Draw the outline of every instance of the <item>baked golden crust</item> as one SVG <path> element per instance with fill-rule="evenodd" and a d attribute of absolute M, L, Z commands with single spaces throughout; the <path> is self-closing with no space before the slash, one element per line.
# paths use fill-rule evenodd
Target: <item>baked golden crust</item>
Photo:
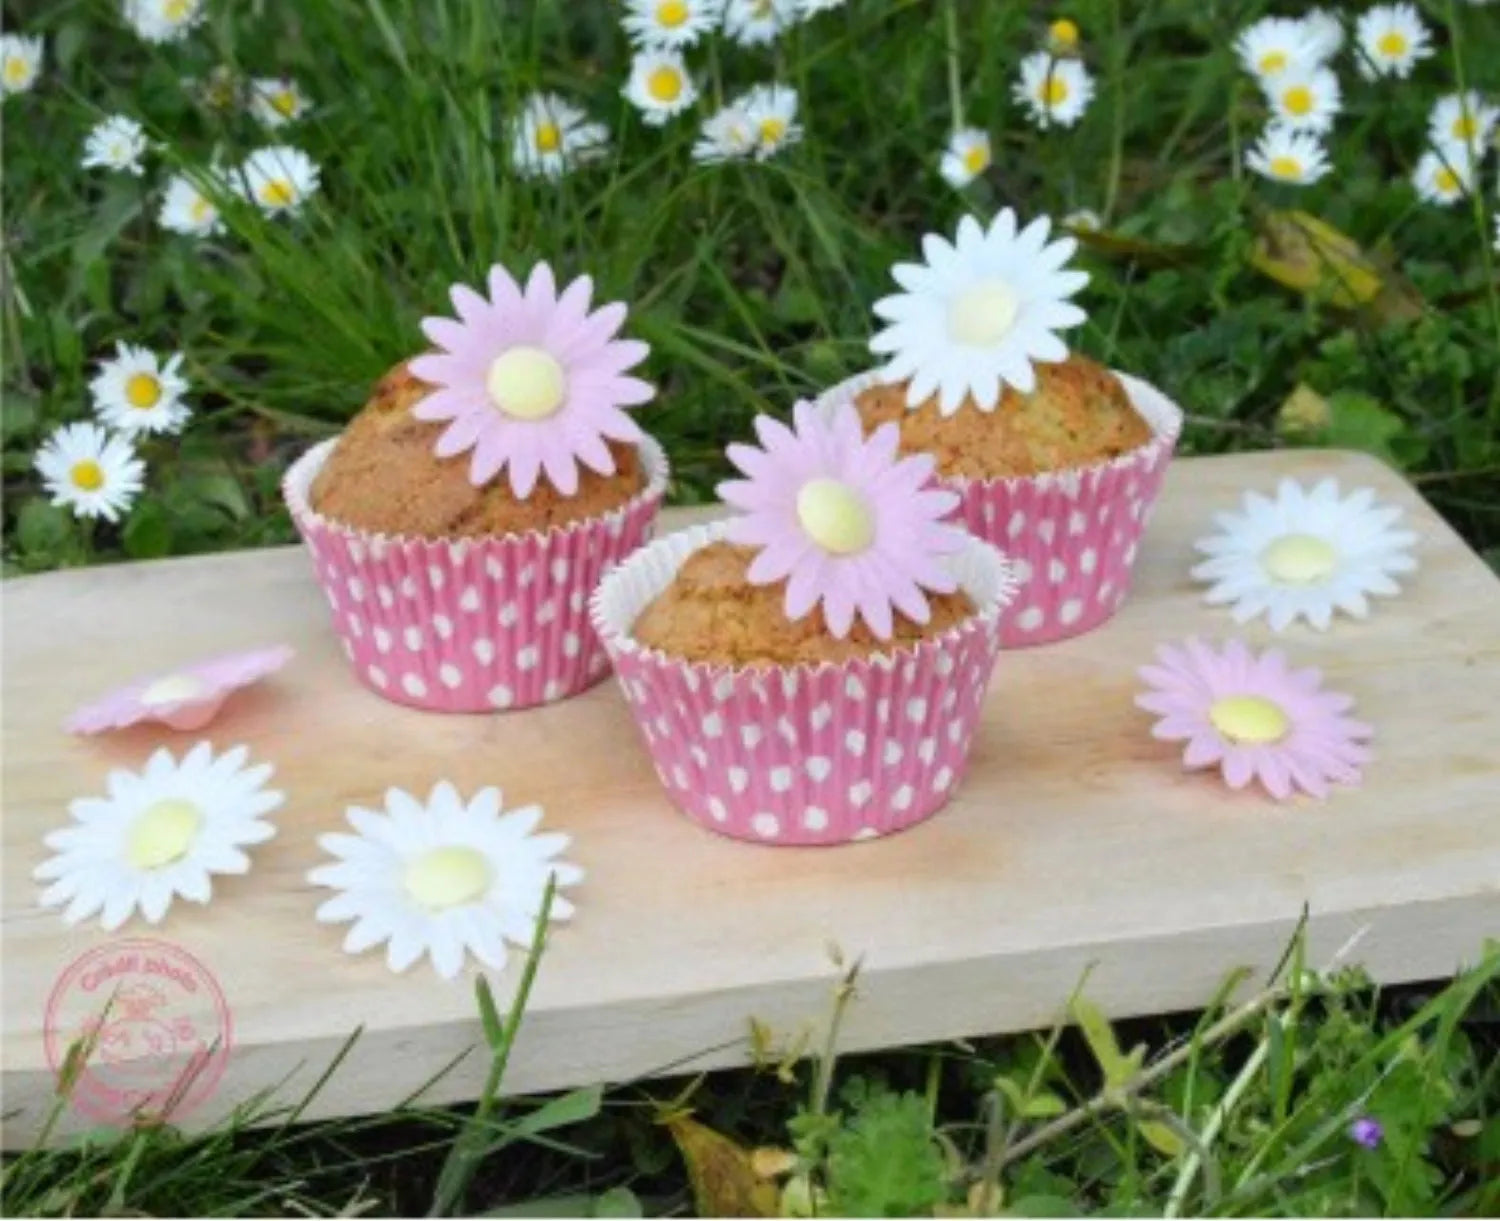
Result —
<path fill-rule="evenodd" d="M 844 640 L 829 635 L 817 609 L 797 621 L 788 621 L 784 610 L 785 582 L 760 586 L 750 584 L 747 573 L 755 550 L 720 541 L 694 552 L 681 567 L 670 586 L 643 611 L 629 632 L 638 641 L 675 659 L 737 666 L 811 664 L 840 661 L 893 651 L 947 631 L 975 613 L 975 606 L 964 592 L 928 596 L 933 616 L 927 625 L 919 625 L 896 613 L 893 639 L 879 641 L 859 619 Z"/>
<path fill-rule="evenodd" d="M 906 407 L 906 383 L 868 387 L 857 395 L 854 402 L 868 430 L 892 420 L 901 428 L 901 452 L 933 454 L 941 475 L 974 478 L 1015 477 L 1076 468 L 1104 462 L 1148 443 L 1153 433 L 1132 405 L 1115 374 L 1086 357 L 1075 354 L 1060 362 L 1036 364 L 1037 387 L 1030 396 L 1006 388 L 994 412 L 982 412 L 969 401 L 948 417 L 940 414 L 935 394 L 913 410 Z"/>
<path fill-rule="evenodd" d="M 335 522 L 371 532 L 433 538 L 499 535 L 540 531 L 607 514 L 629 502 L 644 486 L 644 474 L 636 447 L 610 441 L 616 472 L 606 477 L 582 467 L 576 495 L 563 497 L 543 475 L 527 500 L 517 500 L 503 474 L 478 489 L 468 481 L 469 453 L 439 459 L 433 448 L 446 423 L 418 420 L 410 409 L 433 389 L 401 363 L 378 382 L 368 403 L 349 424 L 314 481 L 310 496 L 312 508 Z"/>

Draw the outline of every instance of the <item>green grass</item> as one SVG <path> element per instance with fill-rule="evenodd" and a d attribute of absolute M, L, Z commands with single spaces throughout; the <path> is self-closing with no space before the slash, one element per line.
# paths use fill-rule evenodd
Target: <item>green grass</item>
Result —
<path fill-rule="evenodd" d="M 1075 131 L 1037 133 L 1009 100 L 1010 79 L 1055 6 L 959 0 L 957 61 L 948 59 L 942 8 L 922 0 L 855 0 L 760 51 L 716 44 L 690 57 L 711 98 L 775 77 L 800 88 L 807 139 L 770 163 L 704 168 L 691 163 L 692 122 L 647 129 L 618 96 L 629 52 L 605 0 L 332 0 L 223 2 L 184 44 L 152 49 L 130 35 L 107 0 L 7 4 L 7 25 L 48 36 L 48 71 L 36 91 L 4 102 L 4 554 L 6 573 L 291 541 L 276 482 L 290 457 L 357 411 L 376 376 L 420 345 L 417 320 L 444 305 L 447 284 L 544 258 L 634 303 L 630 330 L 651 342 L 660 398 L 641 418 L 673 453 L 678 501 L 706 499 L 749 420 L 868 365 L 869 303 L 888 289 L 890 265 L 966 211 L 1103 212 L 1107 233 L 1085 243 L 1090 321 L 1072 337 L 1079 348 L 1159 384 L 1189 410 L 1185 453 L 1299 444 L 1363 447 L 1406 471 L 1478 551 L 1500 558 L 1500 293 L 1492 255 L 1493 153 L 1471 205 L 1423 205 L 1408 186 L 1432 101 L 1460 85 L 1500 92 L 1500 10 L 1424 2 L 1438 52 L 1405 81 L 1362 82 L 1341 59 L 1346 106 L 1329 144 L 1336 171 L 1314 188 L 1279 188 L 1240 171 L 1237 156 L 1265 119 L 1257 91 L 1235 68 L 1227 34 L 1266 10 L 1258 0 L 1080 0 L 1071 6 L 1100 95 Z M 10 1159 L 4 1172 L 8 1211 L 32 1213 L 424 1212 L 436 1204 L 481 1211 L 549 1199 L 554 1210 L 670 1212 L 693 1208 L 693 1192 L 671 1132 L 764 1204 L 928 1214 L 975 1202 L 1025 1212 L 1304 1214 L 1496 1213 L 1500 1172 L 1493 954 L 1452 986 L 1376 993 L 1352 978 L 1278 991 L 1223 1038 L 1205 1039 L 1224 1011 L 1128 1024 L 1119 1037 L 1179 1056 L 1142 1092 L 1137 1067 L 1095 1035 L 1024 1036 L 831 1062 L 501 1105 L 484 1112 L 407 1110 L 366 1120 L 184 1138 L 160 1129 Z M 185 353 L 196 416 L 183 437 L 146 445 L 150 488 L 120 526 L 87 526 L 46 502 L 31 466 L 36 447 L 59 423 L 89 417 L 87 379 L 118 339 Z M 235 161 L 269 138 L 242 112 L 213 112 L 184 81 L 216 71 L 297 77 L 316 109 L 283 135 L 323 165 L 323 189 L 295 221 L 265 221 L 247 206 L 229 209 L 230 234 L 202 243 L 164 233 L 154 221 L 157 192 L 171 168 Z M 520 98 L 537 87 L 560 90 L 612 129 L 610 157 L 555 184 L 523 181 L 509 173 L 503 131 Z M 1290 288 L 1254 265 L 1253 251 L 1299 207 L 1350 237 L 1359 263 L 1306 260 L 1313 288 Z M 80 171 L 76 152 L 93 120 L 115 110 L 138 116 L 161 146 L 142 181 Z M 936 155 L 952 124 L 954 72 L 964 114 L 996 139 L 996 167 L 961 196 L 937 178 Z M 678 1088 L 701 1121 L 743 1143 L 790 1150 L 792 1183 L 746 1179 L 741 1156 L 671 1117 Z M 1361 1112 L 1386 1124 L 1386 1143 L 1367 1151 L 1345 1133 Z M 1339 303 L 1352 272 L 1373 275 L 1380 294 L 1356 309 Z M 1028 1146 L 1058 1108 L 1086 1121 Z M 462 1180 L 438 1181 L 456 1146 L 470 1150 Z M 1300 388 L 1301 428 L 1281 407 Z"/>

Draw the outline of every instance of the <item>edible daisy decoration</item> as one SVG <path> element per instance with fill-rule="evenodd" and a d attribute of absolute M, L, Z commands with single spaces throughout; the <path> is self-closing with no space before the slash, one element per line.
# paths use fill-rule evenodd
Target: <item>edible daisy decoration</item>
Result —
<path fill-rule="evenodd" d="M 247 765 L 249 749 L 239 745 L 215 757 L 211 743 L 201 741 L 179 762 L 166 748 L 155 751 L 142 772 L 112 771 L 107 778 L 107 796 L 78 798 L 69 805 L 73 824 L 48 834 L 43 842 L 56 853 L 34 871 L 34 879 L 47 884 L 39 900 L 43 907 L 63 907 L 62 920 L 71 925 L 101 913 L 102 928 L 113 932 L 138 910 L 148 923 L 159 924 L 177 896 L 202 905 L 210 901 L 213 874 L 246 874 L 251 864 L 243 848 L 272 839 L 276 828 L 264 817 L 282 805 L 283 793 L 263 787 L 274 772 L 270 764 Z"/>
<path fill-rule="evenodd" d="M 1050 220 L 1041 216 L 1019 231 L 1015 213 L 1007 207 L 985 228 L 971 215 L 960 220 L 954 243 L 931 233 L 923 239 L 924 264 L 896 264 L 891 273 L 903 292 L 876 301 L 873 312 L 890 324 L 870 340 L 871 351 L 889 358 L 881 374 L 890 383 L 908 379 L 907 404 L 915 408 L 937 393 L 941 414 L 951 415 L 968 401 L 983 411 L 995 410 L 1006 384 L 1025 394 L 1035 389 L 1034 361 L 1064 360 L 1068 349 L 1055 331 L 1084 322 L 1085 311 L 1068 301 L 1089 280 L 1085 272 L 1065 269 L 1078 244 L 1072 236 L 1049 242 Z"/>
<path fill-rule="evenodd" d="M 1395 528 L 1402 514 L 1401 508 L 1377 504 L 1373 491 L 1361 488 L 1342 498 L 1336 480 L 1325 479 L 1309 490 L 1291 479 L 1281 481 L 1274 499 L 1252 492 L 1245 494 L 1240 513 L 1217 513 L 1218 533 L 1197 541 L 1196 549 L 1209 557 L 1191 570 L 1194 577 L 1211 585 L 1205 600 L 1214 605 L 1229 605 L 1235 622 L 1244 623 L 1265 615 L 1273 631 L 1282 631 L 1300 619 L 1325 631 L 1338 610 L 1358 619 L 1368 616 L 1371 598 L 1398 594 L 1397 576 L 1415 571 L 1417 564 L 1410 552 L 1417 539 L 1415 533 Z"/>
<path fill-rule="evenodd" d="M 728 540 L 760 549 L 746 573 L 754 585 L 786 581 L 785 611 L 795 621 L 820 606 L 828 630 L 836 637 L 848 636 L 857 615 L 879 639 L 892 637 L 894 610 L 917 623 L 927 623 L 931 614 L 926 592 L 951 593 L 959 584 L 942 560 L 964 548 L 968 535 L 943 520 L 958 504 L 957 494 L 928 487 L 935 463 L 928 454 L 898 459 L 899 428 L 887 422 L 865 439 L 859 415 L 851 403 L 841 403 L 826 417 L 806 401 L 796 404 L 792 428 L 764 415 L 754 420 L 761 447 L 734 443 L 727 451 L 730 460 L 747 478 L 719 484 L 719 497 L 742 512 L 728 524 Z"/>
<path fill-rule="evenodd" d="M 655 392 L 649 384 L 626 373 L 649 353 L 646 343 L 616 338 L 628 311 L 623 303 L 610 303 L 591 311 L 592 279 L 583 275 L 559 292 L 551 268 L 544 263 L 534 267 L 523 290 L 503 267 L 493 266 L 488 277 L 488 298 L 463 285 L 453 287 L 451 297 L 458 319 L 431 317 L 421 323 L 424 333 L 440 351 L 413 359 L 409 366 L 415 375 L 437 388 L 412 409 L 417 418 L 448 423 L 435 445 L 438 456 L 447 457 L 471 451 L 469 479 L 477 487 L 504 471 L 517 498 L 528 498 L 542 474 L 565 496 L 577 493 L 580 465 L 607 476 L 616 469 L 606 439 L 636 443 L 644 435 L 625 410 L 649 401 Z"/>
<path fill-rule="evenodd" d="M 426 956 L 440 976 L 450 980 L 460 972 L 469 954 L 496 971 L 505 968 L 508 942 L 524 948 L 532 943 L 551 876 L 558 888 L 574 885 L 584 877 L 581 868 L 555 858 L 570 844 L 567 834 L 534 834 L 544 812 L 535 804 L 505 812 L 500 788 L 486 787 L 465 802 L 450 782 L 437 783 L 425 803 L 402 790 L 389 789 L 381 812 L 352 807 L 346 815 L 356 834 L 335 833 L 319 836 L 319 843 L 336 861 L 310 871 L 308 881 L 339 892 L 319 906 L 316 919 L 324 923 L 352 922 L 343 949 L 354 955 L 384 943 L 388 967 L 399 974 Z M 574 912 L 572 902 L 555 893 L 548 919 L 567 920 Z"/>
<path fill-rule="evenodd" d="M 1138 706 L 1158 716 L 1152 732 L 1157 739 L 1186 742 L 1182 761 L 1188 770 L 1219 768 L 1231 789 L 1242 789 L 1255 780 L 1274 798 L 1285 801 L 1299 791 L 1318 798 L 1327 797 L 1333 785 L 1356 785 L 1369 758 L 1370 727 L 1345 715 L 1354 707 L 1350 696 L 1323 690 L 1321 673 L 1315 669 L 1292 670 L 1279 650 L 1255 654 L 1240 641 L 1230 640 L 1220 650 L 1195 638 L 1157 649 L 1157 663 L 1140 668 L 1140 677 L 1149 689 L 1135 699 Z"/>
<path fill-rule="evenodd" d="M 167 673 L 138 679 L 82 707 L 70 717 L 65 727 L 74 734 L 95 734 L 152 721 L 180 730 L 197 730 L 213 719 L 233 692 L 253 684 L 283 668 L 294 654 L 286 645 L 231 654 L 188 665 Z"/>

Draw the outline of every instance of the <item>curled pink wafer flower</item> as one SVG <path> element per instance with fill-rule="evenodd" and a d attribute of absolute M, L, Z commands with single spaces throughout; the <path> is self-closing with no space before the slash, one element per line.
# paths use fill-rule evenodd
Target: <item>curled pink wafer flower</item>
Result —
<path fill-rule="evenodd" d="M 1137 705 L 1159 717 L 1151 733 L 1161 740 L 1187 742 L 1182 760 L 1188 769 L 1220 768 L 1229 787 L 1239 789 L 1256 780 L 1272 796 L 1283 801 L 1299 790 L 1319 798 L 1327 797 L 1333 784 L 1356 785 L 1371 754 L 1367 744 L 1373 729 L 1346 716 L 1353 706 L 1352 697 L 1323 689 L 1321 673 L 1315 669 L 1291 670 L 1282 652 L 1272 649 L 1256 655 L 1241 640 L 1229 640 L 1220 650 L 1195 638 L 1158 648 L 1156 664 L 1142 667 L 1138 673 L 1149 689 L 1136 698 Z"/>
<path fill-rule="evenodd" d="M 126 728 L 138 723 L 154 721 L 182 731 L 198 729 L 210 722 L 234 691 L 257 682 L 282 668 L 295 653 L 289 646 L 276 646 L 211 658 L 166 673 L 138 679 L 75 711 L 64 727 L 74 734 L 96 734 Z"/>
<path fill-rule="evenodd" d="M 517 497 L 528 498 L 542 473 L 565 496 L 577 492 L 580 464 L 606 476 L 616 469 L 607 441 L 638 442 L 643 433 L 625 410 L 651 400 L 654 388 L 626 372 L 645 358 L 649 350 L 644 342 L 614 338 L 627 317 L 624 303 L 611 303 L 590 312 L 592 280 L 584 275 L 558 291 L 551 268 L 545 262 L 533 268 L 523 290 L 504 267 L 494 266 L 488 274 L 488 299 L 464 285 L 453 286 L 450 294 L 458 318 L 427 317 L 421 328 L 439 350 L 408 362 L 414 375 L 438 387 L 412 409 L 419 419 L 448 422 L 434 449 L 441 458 L 471 451 L 469 479 L 481 487 L 504 470 Z"/>
<path fill-rule="evenodd" d="M 795 405 L 793 428 L 764 415 L 754 420 L 761 447 L 730 445 L 727 457 L 748 478 L 721 483 L 717 494 L 742 513 L 728 524 L 728 540 L 760 549 L 747 574 L 756 585 L 787 581 L 785 608 L 789 619 L 798 620 L 820 606 L 829 632 L 841 638 L 849 634 L 857 614 L 880 640 L 892 637 L 895 610 L 917 623 L 927 623 L 931 612 L 925 592 L 950 593 L 959 585 L 944 559 L 962 550 L 969 535 L 943 520 L 958 506 L 958 495 L 931 486 L 935 460 L 927 455 L 898 458 L 899 431 L 895 423 L 884 424 L 867 439 L 853 404 L 844 403 L 825 416 L 810 402 Z"/>

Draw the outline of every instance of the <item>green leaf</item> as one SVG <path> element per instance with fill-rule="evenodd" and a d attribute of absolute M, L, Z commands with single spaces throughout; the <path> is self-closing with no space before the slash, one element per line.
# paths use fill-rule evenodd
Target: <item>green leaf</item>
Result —
<path fill-rule="evenodd" d="M 587 1121 L 597 1116 L 602 1108 L 603 1090 L 601 1086 L 595 1085 L 575 1090 L 550 1100 L 535 1110 L 508 1123 L 507 1139 L 527 1137 L 558 1128 Z"/>
<path fill-rule="evenodd" d="M 483 1030 L 487 1044 L 492 1050 L 500 1047 L 504 1039 L 504 1026 L 495 1003 L 488 979 L 482 974 L 477 976 L 475 985 L 476 995 Z"/>
<path fill-rule="evenodd" d="M 1323 443 L 1337 447 L 1361 450 L 1399 464 L 1391 444 L 1406 429 L 1402 419 L 1368 395 L 1351 391 L 1339 391 L 1329 398 L 1329 423 L 1323 434 Z"/>
<path fill-rule="evenodd" d="M 36 556 L 52 556 L 64 549 L 70 539 L 71 527 L 67 511 L 37 497 L 23 503 L 18 514 L 16 538 L 23 551 Z"/>
<path fill-rule="evenodd" d="M 830 1215 L 867 1217 L 928 1215 L 946 1196 L 946 1166 L 934 1136 L 927 1101 L 917 1093 L 894 1094 L 881 1092 L 868 1095 L 851 1119 L 830 1141 L 827 1183 Z"/>
<path fill-rule="evenodd" d="M 1137 1120 L 1137 1127 L 1144 1139 L 1157 1151 L 1170 1158 L 1177 1158 L 1185 1152 L 1186 1145 L 1179 1133 L 1169 1125 L 1158 1120 Z"/>
<path fill-rule="evenodd" d="M 594 1202 L 591 1215 L 600 1218 L 638 1218 L 644 1216 L 644 1211 L 640 1201 L 628 1187 L 619 1186 L 607 1190 Z"/>
<path fill-rule="evenodd" d="M 163 557 L 169 553 L 172 534 L 170 521 L 160 502 L 155 500 L 147 500 L 139 504 L 125 525 L 122 536 L 123 545 L 127 554 L 134 559 L 150 559 Z"/>
<path fill-rule="evenodd" d="M 1072 1001 L 1072 1012 L 1105 1078 L 1106 1088 L 1116 1090 L 1126 1087 L 1138 1074 L 1145 1056 L 1145 1047 L 1136 1047 L 1128 1055 L 1122 1054 L 1112 1028 L 1102 1012 L 1090 1002 L 1079 996 Z"/>
<path fill-rule="evenodd" d="M 1028 1098 L 1020 1113 L 1026 1118 L 1036 1119 L 1049 1118 L 1063 1114 L 1067 1109 L 1067 1104 L 1060 1096 L 1045 1092 Z"/>
<path fill-rule="evenodd" d="M 1016 1200 L 1005 1212 L 1005 1216 L 1026 1217 L 1077 1217 L 1080 1211 L 1077 1203 L 1067 1197 L 1046 1195 L 1031 1195 Z"/>

